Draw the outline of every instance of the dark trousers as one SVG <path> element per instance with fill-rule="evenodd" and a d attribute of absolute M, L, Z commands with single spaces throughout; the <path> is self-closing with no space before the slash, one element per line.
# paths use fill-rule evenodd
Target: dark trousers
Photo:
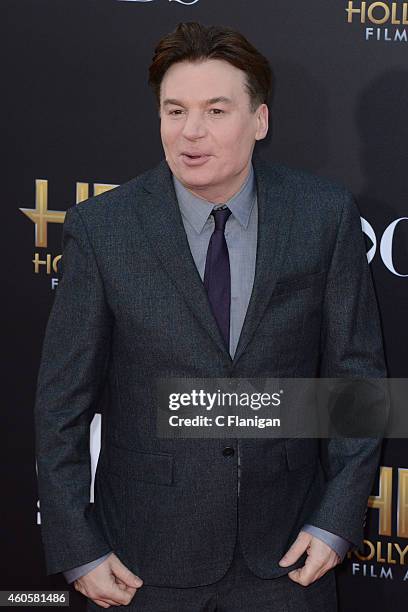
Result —
<path fill-rule="evenodd" d="M 238 543 L 235 548 L 233 560 L 225 575 L 218 581 L 209 585 L 189 588 L 175 588 L 148 586 L 143 586 L 138 590 L 129 606 L 111 606 L 110 610 L 119 609 L 141 612 L 306 612 L 337 612 L 337 603 L 336 586 L 334 570 L 330 570 L 322 578 L 308 586 L 304 587 L 294 582 L 287 576 L 271 579 L 263 579 L 258 577 L 248 568 Z M 88 600 L 87 610 L 101 610 L 104 609 Z"/>

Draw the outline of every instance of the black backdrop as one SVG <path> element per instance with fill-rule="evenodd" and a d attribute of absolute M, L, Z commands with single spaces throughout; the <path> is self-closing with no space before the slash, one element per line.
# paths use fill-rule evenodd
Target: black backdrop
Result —
<path fill-rule="evenodd" d="M 4 389 L 0 431 L 1 517 L 1 589 L 67 588 L 62 576 L 45 577 L 40 537 L 33 436 L 33 405 L 42 339 L 56 284 L 55 268 L 60 254 L 61 226 L 66 208 L 105 185 L 120 184 L 157 163 L 162 156 L 157 113 L 153 96 L 147 85 L 147 70 L 156 40 L 182 20 L 229 25 L 242 31 L 271 61 L 275 77 L 271 133 L 259 146 L 262 157 L 307 169 L 344 183 L 354 192 L 361 212 L 383 323 L 390 377 L 407 377 L 408 247 L 408 121 L 408 2 L 366 2 L 342 0 L 224 0 L 134 0 L 2 0 L 2 39 L 4 57 L 2 99 L 6 131 L 4 152 L 8 167 L 2 178 L 2 248 Z M 370 498 L 364 550 L 350 556 L 337 571 L 341 610 L 401 610 L 406 608 L 408 569 L 408 461 L 406 440 L 386 440 L 379 472 Z M 83 609 L 83 598 L 71 589 L 72 609 Z"/>

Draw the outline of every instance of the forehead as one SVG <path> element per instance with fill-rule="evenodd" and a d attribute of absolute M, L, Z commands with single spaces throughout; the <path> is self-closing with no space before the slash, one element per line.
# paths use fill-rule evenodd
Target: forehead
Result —
<path fill-rule="evenodd" d="M 245 88 L 246 76 L 243 71 L 223 60 L 212 59 L 192 62 L 188 61 L 178 62 L 170 66 L 164 76 L 161 86 L 161 101 L 165 98 L 184 98 L 194 100 L 204 100 L 215 97 L 225 96 L 234 100 L 248 95 Z"/>

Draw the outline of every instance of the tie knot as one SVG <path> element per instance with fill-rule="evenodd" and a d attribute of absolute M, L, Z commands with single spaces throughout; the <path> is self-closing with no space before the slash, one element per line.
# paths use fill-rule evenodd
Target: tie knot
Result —
<path fill-rule="evenodd" d="M 215 224 L 215 231 L 220 231 L 224 232 L 226 222 L 231 213 L 231 211 L 229 208 L 225 207 L 226 208 L 214 209 L 210 212 L 214 216 Z"/>

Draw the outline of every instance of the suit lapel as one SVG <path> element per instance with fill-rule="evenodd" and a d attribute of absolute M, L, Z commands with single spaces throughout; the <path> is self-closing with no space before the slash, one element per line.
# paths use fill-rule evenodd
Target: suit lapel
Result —
<path fill-rule="evenodd" d="M 153 170 L 145 173 L 142 181 L 147 196 L 142 202 L 138 202 L 137 212 L 145 232 L 164 269 L 166 270 L 201 325 L 211 337 L 229 362 L 235 365 L 249 343 L 261 319 L 272 293 L 278 277 L 285 243 L 289 234 L 293 207 L 289 201 L 290 195 L 283 185 L 280 175 L 263 161 L 254 157 L 253 162 L 258 194 L 258 232 L 256 265 L 253 289 L 234 359 L 230 357 L 210 307 L 206 291 L 194 262 L 189 246 L 175 192 L 170 170 L 165 159 Z"/>
<path fill-rule="evenodd" d="M 288 238 L 293 215 L 292 192 L 283 182 L 281 177 L 275 168 L 254 157 L 253 164 L 257 184 L 258 202 L 258 230 L 255 274 L 253 288 L 242 330 L 234 357 L 233 364 L 235 365 L 245 350 L 252 338 L 259 324 L 273 292 L 280 272 L 285 245 Z"/>
<path fill-rule="evenodd" d="M 156 168 L 147 173 L 143 185 L 147 193 L 146 199 L 138 204 L 138 213 L 146 234 L 163 267 L 172 279 L 199 322 L 230 362 L 232 361 L 211 310 L 206 291 L 194 262 L 189 246 L 175 192 L 170 170 L 165 159 Z"/>

